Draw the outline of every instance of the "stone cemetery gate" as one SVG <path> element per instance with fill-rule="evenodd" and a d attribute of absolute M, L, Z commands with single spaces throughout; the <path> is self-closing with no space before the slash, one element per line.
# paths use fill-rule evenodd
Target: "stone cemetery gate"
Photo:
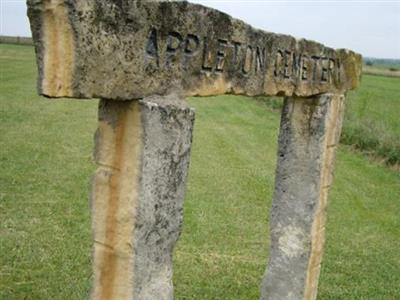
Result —
<path fill-rule="evenodd" d="M 186 2 L 123 0 L 28 0 L 28 10 L 35 47 L 38 67 L 38 92 L 47 97 L 100 98 L 98 129 L 96 133 L 95 158 L 97 167 L 92 186 L 91 199 L 93 238 L 93 283 L 90 299 L 172 299 L 172 251 L 181 231 L 184 194 L 189 162 L 195 112 L 186 104 L 185 97 L 227 94 L 285 96 L 280 128 L 275 185 L 271 215 L 271 245 L 269 261 L 261 285 L 260 299 L 315 299 L 323 247 L 328 189 L 331 185 L 335 152 L 340 134 L 346 91 L 358 87 L 361 71 L 361 56 L 349 50 L 335 50 L 315 42 L 258 30 L 217 10 Z"/>

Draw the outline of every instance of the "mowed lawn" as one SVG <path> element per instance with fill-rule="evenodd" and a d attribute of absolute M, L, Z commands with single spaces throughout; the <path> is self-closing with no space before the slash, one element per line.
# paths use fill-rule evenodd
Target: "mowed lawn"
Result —
<path fill-rule="evenodd" d="M 380 76 L 364 75 L 362 79 L 362 85 L 358 90 L 349 92 L 342 141 L 347 144 L 355 145 L 359 149 L 379 155 L 381 158 L 385 158 L 387 163 L 400 165 L 400 77 L 386 77 Z"/>
<path fill-rule="evenodd" d="M 95 167 L 92 161 L 93 137 L 96 127 L 97 100 L 50 100 L 36 96 L 36 70 L 33 47 L 26 46 L 0 45 L 0 293 L 0 299 L 85 299 L 90 288 L 91 270 L 91 247 L 90 214 L 88 202 L 89 183 Z M 174 255 L 175 299 L 258 299 L 260 282 L 267 262 L 269 242 L 268 221 L 274 181 L 279 113 L 272 111 L 263 103 L 247 97 L 222 96 L 190 99 L 191 105 L 196 108 L 196 120 L 188 187 L 185 202 L 184 229 Z M 319 299 L 400 299 L 400 174 L 353 151 L 347 146 L 340 146 L 337 159 L 336 177 L 329 201 L 326 247 L 319 286 Z M 390 104 L 400 118 L 400 102 Z M 396 126 L 400 126 L 398 117 Z"/>

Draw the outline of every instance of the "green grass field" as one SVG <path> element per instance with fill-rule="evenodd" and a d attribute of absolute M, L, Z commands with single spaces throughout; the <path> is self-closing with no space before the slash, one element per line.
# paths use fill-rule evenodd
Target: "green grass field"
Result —
<path fill-rule="evenodd" d="M 88 201 L 89 181 L 94 169 L 92 160 L 93 136 L 96 126 L 97 101 L 51 100 L 38 97 L 35 90 L 36 76 L 33 48 L 26 46 L 0 45 L 0 221 L 0 299 L 84 299 L 90 287 L 91 271 L 91 248 L 90 215 Z M 185 203 L 184 229 L 174 256 L 174 279 L 176 299 L 221 300 L 258 299 L 260 281 L 266 265 L 269 244 L 268 219 L 274 180 L 279 114 L 261 102 L 247 97 L 222 96 L 190 99 L 191 105 L 196 108 L 196 121 L 188 188 Z M 353 151 L 350 146 L 341 146 L 338 151 L 336 177 L 329 201 L 326 248 L 319 286 L 319 299 L 400 299 L 400 174 Z M 365 76 L 360 90 L 349 97 L 362 103 L 365 94 L 371 97 L 363 111 L 368 118 L 388 123 L 396 136 L 400 128 L 400 101 L 391 100 L 389 108 L 385 98 L 373 99 L 378 91 L 388 92 L 393 89 L 398 98 L 398 81 L 387 78 Z M 349 109 L 358 111 L 358 104 L 349 103 Z"/>
<path fill-rule="evenodd" d="M 372 76 L 365 75 L 362 79 L 362 85 L 358 90 L 349 92 L 342 138 L 342 142 L 351 145 L 355 145 L 358 149 L 376 154 L 384 158 L 389 165 L 397 164 L 400 165 L 400 78 L 391 78 L 379 76 Z"/>
<path fill-rule="evenodd" d="M 380 76 L 391 77 L 395 77 L 399 78 L 400 76 L 400 68 L 390 68 L 382 66 L 373 66 L 363 65 L 363 74 L 370 75 Z"/>

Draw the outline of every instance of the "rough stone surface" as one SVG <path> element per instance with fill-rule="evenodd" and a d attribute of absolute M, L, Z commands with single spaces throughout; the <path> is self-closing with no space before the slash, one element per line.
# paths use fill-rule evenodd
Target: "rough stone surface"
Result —
<path fill-rule="evenodd" d="M 316 298 L 319 273 L 324 239 L 327 198 L 328 190 L 331 184 L 336 146 L 339 140 L 344 107 L 344 95 L 326 94 L 307 99 L 297 98 L 286 98 L 281 120 L 281 126 L 279 138 L 278 161 L 275 183 L 275 189 L 271 212 L 271 248 L 268 266 L 263 281 L 261 291 L 261 299 L 291 299 L 295 300 L 304 299 L 308 300 Z"/>
<path fill-rule="evenodd" d="M 49 97 L 100 98 L 119 100 L 132 100 L 155 94 L 163 95 L 173 90 L 183 90 L 186 95 L 214 95 L 227 93 L 253 95 L 308 96 L 329 92 L 341 93 L 357 86 L 361 72 L 361 56 L 349 50 L 334 50 L 316 42 L 258 30 L 217 10 L 186 2 L 115 0 L 88 0 L 82 1 L 60 0 L 28 0 L 28 12 L 36 50 L 39 73 L 38 87 L 39 93 Z"/>
<path fill-rule="evenodd" d="M 93 263 L 94 280 L 90 299 L 123 299 L 160 300 L 173 298 L 172 275 L 172 254 L 174 246 L 180 234 L 183 215 L 183 201 L 188 168 L 194 120 L 194 111 L 186 106 L 182 99 L 175 95 L 166 97 L 149 97 L 139 101 L 119 102 L 101 99 L 99 110 L 99 126 L 96 136 L 95 158 L 98 166 L 93 182 L 91 201 L 94 239 Z"/>

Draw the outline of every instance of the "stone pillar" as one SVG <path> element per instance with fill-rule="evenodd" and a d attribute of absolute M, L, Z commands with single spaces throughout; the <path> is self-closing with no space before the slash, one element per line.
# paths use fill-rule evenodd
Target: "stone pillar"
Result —
<path fill-rule="evenodd" d="M 172 254 L 174 246 L 180 234 L 183 215 L 183 202 L 189 161 L 194 120 L 194 111 L 186 106 L 185 102 L 177 96 L 160 97 L 154 96 L 138 101 L 121 101 L 101 100 L 99 107 L 99 126 L 96 134 L 95 159 L 98 167 L 93 180 L 91 200 L 92 216 L 92 226 L 94 238 L 93 260 L 93 284 L 90 298 L 106 300 L 115 299 L 156 299 L 160 300 L 173 298 L 172 276 Z"/>
<path fill-rule="evenodd" d="M 299 98 L 291 97 L 285 99 L 281 120 L 275 188 L 271 212 L 270 230 L 271 234 L 271 246 L 268 266 L 262 282 L 261 295 L 261 300 L 274 299 L 315 299 L 317 294 L 318 281 L 324 241 L 326 216 L 327 196 L 332 180 L 336 146 L 339 140 L 344 108 L 344 96 L 335 94 L 322 94 L 309 98 Z"/>

